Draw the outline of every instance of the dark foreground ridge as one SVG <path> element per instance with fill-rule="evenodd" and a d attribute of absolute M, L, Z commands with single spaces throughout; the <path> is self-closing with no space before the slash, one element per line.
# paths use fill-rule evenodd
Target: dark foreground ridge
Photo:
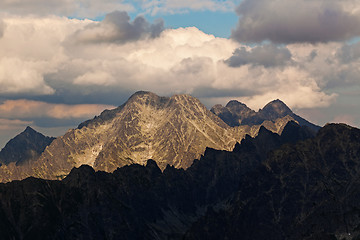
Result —
<path fill-rule="evenodd" d="M 328 125 L 321 129 L 314 138 L 309 129 L 290 122 L 285 128 L 281 136 L 262 128 L 256 138 L 247 137 L 230 152 L 207 149 L 203 157 L 186 170 L 168 167 L 162 172 L 153 160 L 149 160 L 145 166 L 135 164 L 117 169 L 114 173 L 96 172 L 89 166 L 75 167 L 63 181 L 49 181 L 32 178 L 0 185 L 0 227 L 1 239 L 335 239 L 349 233 L 356 239 L 360 226 L 360 158 L 360 130 L 344 125 Z"/>

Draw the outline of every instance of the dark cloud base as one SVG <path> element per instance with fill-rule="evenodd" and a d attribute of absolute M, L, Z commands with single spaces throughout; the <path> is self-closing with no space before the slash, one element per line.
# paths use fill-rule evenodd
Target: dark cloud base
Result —
<path fill-rule="evenodd" d="M 140 16 L 136 17 L 133 21 L 130 21 L 130 18 L 127 12 L 118 11 L 114 11 L 106 15 L 103 21 L 99 23 L 92 23 L 88 25 L 82 29 L 78 31 L 72 36 L 67 40 L 72 42 L 75 38 L 75 41 L 80 44 L 89 43 L 97 44 L 100 43 L 108 43 L 123 44 L 127 42 L 136 41 L 145 38 L 155 38 L 159 36 L 164 29 L 164 24 L 163 20 L 159 19 L 153 24 L 149 23 L 144 17 Z"/>
<path fill-rule="evenodd" d="M 263 46 L 257 46 L 249 50 L 244 47 L 236 49 L 232 57 L 225 61 L 229 66 L 234 67 L 238 67 L 249 64 L 256 66 L 260 65 L 266 67 L 272 67 L 281 66 L 285 65 L 291 61 L 291 54 L 289 50 L 285 47 L 278 47 L 272 44 L 268 44 Z"/>
<path fill-rule="evenodd" d="M 260 43 L 264 41 L 270 41 L 274 43 L 298 43 L 302 42 L 313 43 L 348 40 L 360 35 L 360 20 L 359 11 L 354 14 L 344 10 L 344 5 L 347 1 L 340 2 L 325 0 L 314 1 L 300 0 L 294 0 L 290 1 L 286 0 L 271 1 L 265 0 L 245 0 L 237 7 L 237 13 L 240 18 L 237 26 L 232 32 L 231 38 L 243 42 L 249 43 L 253 42 Z"/>

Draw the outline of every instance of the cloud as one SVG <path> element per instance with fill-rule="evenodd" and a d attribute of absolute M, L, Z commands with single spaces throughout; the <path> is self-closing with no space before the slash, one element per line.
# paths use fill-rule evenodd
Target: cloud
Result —
<path fill-rule="evenodd" d="M 12 0 L 8 1 L 0 1 L 0 13 L 10 14 L 22 16 L 28 15 L 45 16 L 53 15 L 62 16 L 82 18 L 95 18 L 103 15 L 109 12 L 115 11 L 140 12 L 154 16 L 160 14 L 165 14 L 182 13 L 190 11 L 203 11 L 207 10 L 214 11 L 233 11 L 238 0 L 155 0 L 137 0 L 133 1 L 127 0 L 22 0 Z"/>
<path fill-rule="evenodd" d="M 62 42 L 65 36 L 72 32 L 82 24 L 88 24 L 89 21 L 70 20 L 65 18 L 55 17 L 44 18 L 34 17 L 9 17 L 2 20 L 6 26 L 6 30 L 0 40 L 0 94 L 7 96 L 16 94 L 35 95 L 47 95 L 55 93 L 55 89 L 51 88 L 44 80 L 44 75 L 57 71 L 62 62 L 68 59 L 63 53 Z"/>
<path fill-rule="evenodd" d="M 245 46 L 235 50 L 234 54 L 229 59 L 225 61 L 229 66 L 233 67 L 237 67 L 248 64 L 253 65 L 261 65 L 265 67 L 283 66 L 288 63 L 291 59 L 291 54 L 289 50 L 285 47 L 278 47 L 272 44 L 261 46 L 257 46 L 251 49 L 247 49 Z"/>
<path fill-rule="evenodd" d="M 354 2 L 351 0 L 338 1 L 332 0 L 319 0 L 315 1 L 301 0 L 279 0 L 275 1 L 259 0 L 255 1 L 251 0 L 243 0 L 236 10 L 240 18 L 237 26 L 232 32 L 231 37 L 241 42 L 262 42 L 268 40 L 277 43 L 294 43 L 305 42 L 314 43 L 347 40 L 360 35 L 360 11 L 348 8 Z"/>
<path fill-rule="evenodd" d="M 0 11 L 9 14 L 22 15 L 20 16 L 29 15 L 45 16 L 52 15 L 65 16 L 94 18 L 102 15 L 108 12 L 116 10 L 129 11 L 133 11 L 134 9 L 133 5 L 120 0 L 104 0 L 100 1 L 94 0 L 23 0 L 25 1 L 17 0 L 13 1 L 0 1 Z"/>
<path fill-rule="evenodd" d="M 356 61 L 360 59 L 360 42 L 356 42 L 358 43 L 350 44 L 345 44 L 342 48 L 338 50 L 337 54 L 343 63 L 350 63 Z"/>
<path fill-rule="evenodd" d="M 314 45 L 308 44 L 296 44 L 287 46 L 292 53 L 293 59 L 295 63 L 308 72 L 315 78 L 318 85 L 322 88 L 329 92 L 341 92 L 345 89 L 355 89 L 360 87 L 359 77 L 360 71 L 360 58 L 359 43 L 357 42 L 350 44 L 331 42 L 326 44 L 318 44 Z"/>
<path fill-rule="evenodd" d="M 38 101 L 29 100 L 23 99 L 18 100 L 7 100 L 0 104 L 0 115 L 5 116 L 9 119 L 20 119 L 43 118 L 65 119 L 80 118 L 89 118 L 99 114 L 105 109 L 110 109 L 115 108 L 114 106 L 95 104 L 68 105 L 62 104 L 54 104 Z"/>
<path fill-rule="evenodd" d="M 4 22 L 0 19 L 0 38 L 3 36 L 6 26 Z"/>
<path fill-rule="evenodd" d="M 73 83 L 77 85 L 95 85 L 104 86 L 113 85 L 115 80 L 113 78 L 109 73 L 103 71 L 99 71 L 95 70 L 93 71 L 87 72 L 83 75 L 79 76 L 74 79 Z"/>
<path fill-rule="evenodd" d="M 345 123 L 349 125 L 354 126 L 355 118 L 355 116 L 349 115 L 338 115 L 340 116 L 336 116 L 331 122 L 338 123 Z"/>
<path fill-rule="evenodd" d="M 0 118 L 0 131 L 4 131 L 5 130 L 7 131 L 12 130 L 16 130 L 23 129 L 24 127 L 32 124 L 32 121 L 26 121 L 15 119 L 6 119 Z"/>
<path fill-rule="evenodd" d="M 40 74 L 47 71 L 43 67 L 47 64 L 43 64 L 38 62 L 28 61 L 16 58 L 5 58 L 0 59 L 0 94 L 17 94 L 21 93 L 34 94 L 45 94 L 45 95 L 54 93 L 54 89 L 53 89 L 45 84 L 43 78 L 44 77 Z"/>
<path fill-rule="evenodd" d="M 333 93 L 328 94 L 321 88 L 317 82 L 316 76 L 296 64 L 284 67 L 270 68 L 266 68 L 263 66 L 250 66 L 246 65 L 236 68 L 229 67 L 224 63 L 224 68 L 213 87 L 223 89 L 233 89 L 243 93 L 239 95 L 227 98 L 227 101 L 231 99 L 236 99 L 247 104 L 254 109 L 258 109 L 274 99 L 282 99 L 290 108 L 303 108 L 326 107 L 330 106 L 336 99 L 337 95 Z"/>
<path fill-rule="evenodd" d="M 91 104 L 120 105 L 134 92 L 140 90 L 149 90 L 161 95 L 168 95 L 186 93 L 201 97 L 204 102 L 215 97 L 220 100 L 241 99 L 263 106 L 266 102 L 280 97 L 291 107 L 310 107 L 329 106 L 337 97 L 332 91 L 327 91 L 330 82 L 338 81 L 329 77 L 339 76 L 341 69 L 345 69 L 335 52 L 342 47 L 341 43 L 312 45 L 295 44 L 279 47 L 272 45 L 246 47 L 240 43 L 231 39 L 219 38 L 205 33 L 194 27 L 163 30 L 157 37 L 153 37 L 150 23 L 136 25 L 135 20 L 131 21 L 126 13 L 115 12 L 109 15 L 101 22 L 54 17 L 15 17 L 3 19 L 7 26 L 4 36 L 0 40 L 0 63 L 0 80 L 2 95 L 5 99 L 20 99 L 35 100 L 37 108 L 45 111 L 32 110 L 28 113 L 23 109 L 19 111 L 30 119 L 36 115 L 45 117 L 58 116 L 57 119 L 66 118 L 66 114 L 50 113 L 56 108 L 51 104 L 66 104 L 61 113 L 70 112 L 81 112 L 69 109 L 68 105 Z M 3 112 L 15 118 L 21 117 L 11 112 Z M 303 101 L 305 94 L 310 101 Z M 92 44 L 77 44 L 82 41 Z M 120 36 L 122 30 L 125 34 Z M 207 89 L 208 93 L 201 89 Z M 30 102 L 24 105 L 34 104 Z"/>
<path fill-rule="evenodd" d="M 129 95 L 133 92 L 141 89 L 153 91 L 159 94 L 190 93 L 196 88 L 205 85 L 214 79 L 217 61 L 229 58 L 238 44 L 230 40 L 215 37 L 204 33 L 195 28 L 182 28 L 178 29 L 166 29 L 158 38 L 142 39 L 124 44 L 103 43 L 86 45 L 73 46 L 66 52 L 71 60 L 63 64 L 61 70 L 46 77 L 46 81 L 51 87 L 58 89 L 59 82 L 69 81 L 64 87 L 69 87 L 63 92 L 69 92 L 77 90 L 87 94 L 89 98 L 104 99 L 98 96 L 99 93 L 110 97 L 108 93 L 114 94 L 113 102 L 117 97 L 116 91 L 121 92 L 127 91 Z"/>
<path fill-rule="evenodd" d="M 136 41 L 140 39 L 149 38 L 154 38 L 159 36 L 164 29 L 164 24 L 162 20 L 158 20 L 155 24 L 150 24 L 144 17 L 140 16 L 136 17 L 131 23 L 130 18 L 127 12 L 122 12 L 116 11 L 106 15 L 105 19 L 99 23 L 91 23 L 75 33 L 70 40 L 74 39 L 79 43 L 125 43 L 131 41 Z"/>

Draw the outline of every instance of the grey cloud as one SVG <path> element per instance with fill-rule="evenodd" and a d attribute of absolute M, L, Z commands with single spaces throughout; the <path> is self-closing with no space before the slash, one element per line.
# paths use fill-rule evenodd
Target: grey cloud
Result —
<path fill-rule="evenodd" d="M 125 3 L 121 0 L 107 0 L 103 1 L 91 0 L 13 0 L 7 1 L 2 0 L 4 1 L 0 1 L 0 12 L 3 12 L 22 16 L 27 15 L 33 15 L 42 16 L 53 15 L 68 16 L 86 18 L 94 18 L 103 15 L 103 14 L 114 10 L 113 9 L 130 11 L 134 10 L 134 6 L 130 3 Z"/>
<path fill-rule="evenodd" d="M 68 68 L 63 72 L 53 74 L 49 74 L 45 76 L 45 80 L 47 84 L 57 91 L 52 95 L 47 95 L 32 97 L 27 97 L 29 99 L 53 103 L 76 104 L 106 104 L 111 105 L 118 106 L 125 102 L 133 93 L 140 89 L 134 89 L 126 85 L 130 84 L 122 84 L 119 86 L 110 86 L 88 85 L 90 86 L 82 85 L 76 85 L 71 83 L 71 81 L 64 81 L 64 79 L 73 79 L 74 77 L 73 69 Z"/>
<path fill-rule="evenodd" d="M 353 14 L 346 11 L 344 7 L 347 1 L 321 0 L 317 1 L 299 0 L 280 0 L 276 1 L 260 0 L 245 0 L 237 7 L 237 13 L 240 18 L 237 26 L 232 32 L 231 37 L 241 42 L 256 42 L 271 41 L 275 43 L 294 43 L 305 42 L 312 43 L 347 40 L 360 35 L 360 17 L 358 11 Z"/>
<path fill-rule="evenodd" d="M 144 17 L 140 16 L 136 17 L 133 21 L 130 21 L 130 16 L 125 12 L 116 11 L 106 15 L 105 19 L 99 23 L 93 23 L 88 25 L 83 29 L 76 32 L 74 36 L 75 40 L 82 43 L 116 43 L 120 44 L 145 38 L 155 38 L 159 36 L 164 29 L 164 22 L 161 20 L 159 20 L 153 24 L 149 23 Z"/>
<path fill-rule="evenodd" d="M 291 61 L 291 55 L 290 51 L 286 48 L 280 48 L 274 45 L 270 44 L 269 45 L 259 46 L 255 47 L 249 51 L 244 47 L 236 49 L 232 57 L 225 61 L 229 66 L 234 67 L 239 67 L 243 65 L 249 64 L 254 65 L 261 65 L 265 67 L 271 67 L 280 66 L 284 65 L 290 61 Z"/>
<path fill-rule="evenodd" d="M 310 62 L 314 60 L 318 55 L 317 51 L 315 50 L 311 51 L 311 52 L 308 57 L 308 61 L 310 61 Z"/>
<path fill-rule="evenodd" d="M 359 59 L 360 57 L 360 42 L 358 42 L 354 44 L 348 44 L 344 45 L 341 49 L 338 50 L 337 55 L 343 63 L 350 63 Z"/>
<path fill-rule="evenodd" d="M 240 96 L 244 97 L 249 96 L 250 96 L 261 93 L 255 89 L 221 89 L 210 87 L 203 86 L 201 87 L 195 88 L 193 92 L 191 94 L 196 97 L 199 98 L 236 98 Z"/>
<path fill-rule="evenodd" d="M 1 1 L 0 3 L 0 7 L 1 11 L 4 11 L 17 14 L 37 13 L 44 14 L 48 13 L 48 12 L 51 6 L 61 12 L 64 10 L 65 1 L 59 0 L 41 1 L 43 0 L 33 0 L 31 1 Z"/>
<path fill-rule="evenodd" d="M 6 27 L 6 25 L 0 18 L 0 39 L 3 35 Z"/>
<path fill-rule="evenodd" d="M 32 118 L 28 120 L 34 122 L 32 123 L 39 127 L 48 128 L 53 127 L 51 128 L 58 127 L 72 126 L 74 127 L 78 125 L 80 123 L 84 121 L 89 119 L 89 117 L 79 118 L 63 119 L 59 119 L 43 117 L 44 118 Z"/>

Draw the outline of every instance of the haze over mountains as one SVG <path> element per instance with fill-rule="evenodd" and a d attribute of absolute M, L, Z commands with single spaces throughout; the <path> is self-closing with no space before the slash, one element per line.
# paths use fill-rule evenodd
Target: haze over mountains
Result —
<path fill-rule="evenodd" d="M 150 159 L 154 159 L 160 168 L 164 170 L 167 165 L 185 169 L 191 166 L 194 159 L 199 159 L 207 147 L 229 151 L 248 134 L 252 136 L 256 136 L 261 125 L 276 133 L 281 133 L 287 122 L 293 120 L 317 130 L 317 127 L 294 114 L 285 104 L 278 100 L 271 102 L 257 113 L 249 109 L 240 103 L 232 101 L 224 108 L 216 106 L 210 111 L 197 99 L 188 95 L 176 95 L 172 97 L 160 97 L 153 93 L 147 92 L 137 92 L 129 98 L 127 102 L 114 110 L 106 110 L 99 116 L 80 124 L 77 129 L 72 129 L 49 144 L 40 156 L 29 158 L 20 166 L 11 160 L 2 160 L 4 164 L 0 168 L 1 181 L 8 181 L 33 176 L 49 179 L 60 179 L 65 177 L 73 167 L 78 167 L 84 164 L 90 165 L 96 170 L 112 172 L 119 167 L 135 163 L 143 165 Z M 15 146 L 9 143 L 0 153 L 9 152 Z M 232 116 L 225 115 L 226 111 L 230 112 Z M 244 111 L 235 105 L 243 107 Z"/>

